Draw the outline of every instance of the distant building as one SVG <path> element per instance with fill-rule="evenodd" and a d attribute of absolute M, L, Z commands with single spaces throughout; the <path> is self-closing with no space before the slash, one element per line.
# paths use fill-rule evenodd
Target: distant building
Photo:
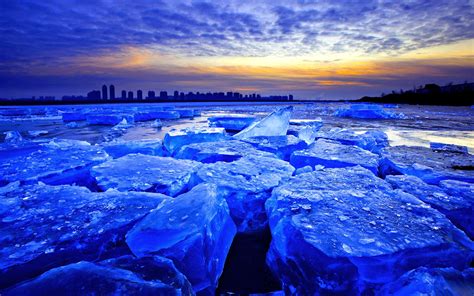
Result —
<path fill-rule="evenodd" d="M 293 101 L 293 96 L 291 93 L 289 96 L 289 101 Z"/>
<path fill-rule="evenodd" d="M 155 92 L 153 91 L 148 91 L 148 98 L 150 99 L 154 99 L 155 97 Z"/>
<path fill-rule="evenodd" d="M 104 85 L 102 87 L 102 98 L 103 100 L 107 100 L 108 98 L 108 92 L 107 87 L 108 86 Z"/>
<path fill-rule="evenodd" d="M 129 90 L 127 99 L 129 100 L 133 100 L 133 93 L 134 92 L 130 91 Z"/>
<path fill-rule="evenodd" d="M 142 90 L 138 90 L 137 93 L 137 100 L 143 100 L 143 94 Z"/>
<path fill-rule="evenodd" d="M 110 100 L 115 100 L 115 89 L 114 85 L 110 85 L 109 90 Z"/>
<path fill-rule="evenodd" d="M 121 99 L 126 100 L 127 94 L 125 90 L 122 90 L 121 93 Z"/>
<path fill-rule="evenodd" d="M 160 99 L 165 100 L 169 99 L 168 98 L 168 95 L 166 91 L 161 91 L 160 94 Z"/>
<path fill-rule="evenodd" d="M 178 100 L 179 98 L 179 92 L 178 91 L 174 91 L 174 100 Z"/>
<path fill-rule="evenodd" d="M 101 98 L 101 92 L 98 90 L 94 90 L 89 92 L 88 91 L 87 97 L 88 99 L 93 100 L 100 100 Z"/>

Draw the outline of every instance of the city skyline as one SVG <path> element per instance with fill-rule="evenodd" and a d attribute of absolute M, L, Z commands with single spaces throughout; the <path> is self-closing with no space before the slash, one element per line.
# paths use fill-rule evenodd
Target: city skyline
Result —
<path fill-rule="evenodd" d="M 268 1 L 251 2 L 231 1 L 154 1 L 136 1 L 132 3 L 112 1 L 49 1 L 45 3 L 29 0 L 16 1 L 3 1 L 0 5 L 0 29 L 2 52 L 0 56 L 0 97 L 16 97 L 78 95 L 85 93 L 99 83 L 123 85 L 123 89 L 156 89 L 206 92 L 228 90 L 248 94 L 257 92 L 263 95 L 294 94 L 296 99 L 357 99 L 365 95 L 376 95 L 394 90 L 408 89 L 429 83 L 445 84 L 472 81 L 474 77 L 474 15 L 473 2 L 468 0 L 444 1 Z"/>

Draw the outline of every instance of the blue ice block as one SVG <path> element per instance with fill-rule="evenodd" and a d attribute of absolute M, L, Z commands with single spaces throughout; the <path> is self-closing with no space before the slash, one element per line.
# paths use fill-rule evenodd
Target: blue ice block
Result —
<path fill-rule="evenodd" d="M 62 119 L 64 123 L 79 121 L 85 121 L 88 114 L 80 112 L 76 111 L 77 112 L 66 112 L 62 113 Z"/>
<path fill-rule="evenodd" d="M 292 105 L 278 110 L 273 112 L 264 118 L 260 120 L 255 121 L 246 128 L 240 132 L 235 135 L 234 134 L 234 138 L 239 140 L 246 139 L 251 137 L 264 136 L 282 136 L 286 135 L 289 126 L 289 122 L 293 109 Z"/>
<path fill-rule="evenodd" d="M 320 138 L 324 139 L 333 140 L 345 145 L 354 145 L 369 151 L 373 153 L 379 154 L 382 149 L 389 146 L 388 136 L 383 132 L 379 130 L 370 130 L 364 133 L 360 134 L 355 133 L 353 130 L 340 128 L 334 128 L 324 131 L 320 131 L 316 134 L 316 138 Z"/>
<path fill-rule="evenodd" d="M 474 268 L 467 269 L 461 272 L 453 268 L 432 268 L 421 267 L 408 272 L 395 281 L 384 286 L 377 294 L 378 295 L 404 296 L 409 295 L 444 295 L 449 296 L 474 295 Z"/>
<path fill-rule="evenodd" d="M 264 136 L 252 137 L 244 139 L 243 141 L 251 144 L 257 149 L 275 154 L 279 158 L 284 160 L 289 161 L 291 155 L 294 151 L 306 149 L 308 146 L 305 141 L 301 140 L 294 136 L 290 135 L 286 135 L 284 136 Z"/>
<path fill-rule="evenodd" d="M 337 142 L 323 139 L 320 139 L 308 147 L 308 149 L 296 151 L 290 156 L 290 162 L 294 167 L 299 168 L 309 165 L 313 167 L 317 165 L 321 165 L 325 167 L 332 168 L 347 167 L 360 165 L 370 170 L 376 175 L 378 172 L 379 157 L 377 155 L 356 146 L 344 145 Z"/>
<path fill-rule="evenodd" d="M 404 119 L 407 117 L 402 113 L 396 113 L 385 110 L 379 105 L 369 104 L 355 104 L 347 108 L 343 107 L 338 109 L 333 115 L 340 117 L 345 117 L 359 119 Z"/>
<path fill-rule="evenodd" d="M 454 226 L 445 216 L 413 196 L 398 190 L 391 189 L 390 185 L 375 176 L 368 170 L 359 168 L 327 169 L 299 175 L 273 190 L 272 197 L 266 201 L 266 207 L 269 217 L 272 240 L 266 261 L 275 274 L 280 278 L 287 293 L 304 295 L 325 294 L 342 294 L 346 295 L 371 293 L 382 285 L 393 281 L 409 270 L 422 266 L 431 267 L 453 267 L 459 269 L 467 268 L 474 256 L 474 244 L 465 234 Z"/>
<path fill-rule="evenodd" d="M 220 276 L 223 270 L 226 258 L 236 231 L 235 225 L 230 216 L 227 204 L 215 185 L 209 184 L 200 184 L 187 193 L 170 200 L 166 200 L 132 229 L 128 232 L 126 241 L 130 249 L 136 256 L 141 257 L 149 255 L 158 255 L 171 259 L 179 270 L 184 274 L 191 283 L 195 292 L 207 290 L 215 290 Z"/>
<path fill-rule="evenodd" d="M 55 186 L 43 185 L 13 186 L 0 192 L 0 198 L 2 206 L 8 205 L 9 211 L 0 212 L 0 288 L 5 287 L 35 276 L 51 268 L 81 260 L 95 260 L 112 255 L 127 254 L 127 249 L 123 247 L 126 232 L 139 220 L 159 205 L 162 201 L 171 198 L 160 194 L 131 192 L 123 193 L 115 191 L 109 191 L 105 193 L 92 193 L 87 188 L 67 185 Z"/>
<path fill-rule="evenodd" d="M 385 180 L 395 188 L 400 189 L 415 196 L 421 200 L 429 204 L 444 214 L 458 227 L 463 230 L 472 238 L 474 238 L 474 190 L 462 190 L 470 187 L 474 188 L 474 184 L 466 183 L 458 181 L 449 180 L 441 181 L 441 183 L 451 185 L 447 191 L 437 186 L 427 184 L 417 177 L 408 175 L 388 175 Z"/>
<path fill-rule="evenodd" d="M 111 267 L 84 261 L 52 269 L 31 281 L 28 281 L 5 291 L 5 295 L 194 295 L 185 282 L 169 282 L 169 276 L 176 276 L 178 280 L 182 277 L 172 264 L 168 265 L 166 261 L 160 262 L 147 262 L 147 267 L 160 269 L 152 280 L 147 280 L 140 275 L 126 269 Z"/>
<path fill-rule="evenodd" d="M 111 189 L 115 189 L 119 191 L 145 191 L 162 193 L 171 196 L 175 196 L 189 189 L 189 183 L 192 175 L 200 166 L 199 162 L 188 160 L 179 160 L 169 157 L 163 157 L 138 154 L 128 154 L 128 155 L 94 166 L 91 170 L 91 175 L 95 178 L 100 189 L 104 191 Z"/>
<path fill-rule="evenodd" d="M 430 142 L 430 147 L 433 151 L 442 152 L 450 152 L 467 154 L 468 152 L 468 147 L 466 146 L 462 146 L 458 145 L 441 143 L 435 142 Z"/>
<path fill-rule="evenodd" d="M 87 142 L 72 140 L 53 140 L 49 142 L 30 142 L 15 147 L 9 146 L 5 146 L 5 150 L 1 152 L 0 157 L 1 161 L 0 170 L 0 184 L 17 181 L 24 183 L 34 183 L 40 181 L 51 185 L 62 184 L 78 184 L 87 186 L 91 185 L 92 178 L 90 176 L 89 171 L 90 167 L 105 161 L 110 157 L 100 147 L 91 145 Z"/>
<path fill-rule="evenodd" d="M 211 142 L 215 142 L 225 140 L 226 136 L 225 129 L 221 128 L 186 128 L 188 129 L 177 130 L 173 130 L 167 133 L 164 138 L 163 142 L 166 149 L 172 154 L 178 151 L 182 146 L 194 143 Z"/>
<path fill-rule="evenodd" d="M 175 109 L 175 111 L 179 113 L 181 119 L 182 118 L 193 118 L 194 116 L 194 110 L 192 109 Z"/>
<path fill-rule="evenodd" d="M 246 155 L 258 155 L 272 158 L 276 157 L 274 154 L 256 149 L 251 144 L 235 140 L 227 140 L 229 141 L 209 142 L 196 143 L 183 146 L 175 155 L 174 157 L 180 159 L 187 159 L 196 160 L 205 163 L 213 163 L 218 161 L 231 162 L 237 160 Z"/>
<path fill-rule="evenodd" d="M 205 165 L 199 169 L 194 177 L 194 183 L 212 183 L 218 185 L 219 191 L 226 199 L 230 209 L 230 213 L 237 226 L 239 232 L 246 232 L 248 233 L 262 231 L 268 224 L 264 206 L 265 201 L 269 198 L 272 189 L 290 178 L 295 169 L 287 162 L 274 158 L 250 155 L 229 163 L 221 162 Z"/>
<path fill-rule="evenodd" d="M 91 125 L 109 125 L 113 126 L 119 124 L 124 118 L 128 122 L 133 122 L 134 120 L 132 115 L 118 114 L 110 113 L 112 114 L 88 114 L 86 117 L 87 122 Z"/>
<path fill-rule="evenodd" d="M 243 130 L 251 124 L 256 120 L 256 117 L 252 116 L 239 116 L 233 115 L 235 116 L 219 116 L 209 117 L 208 120 L 210 126 L 213 127 L 219 127 L 224 128 L 228 131 L 234 131 L 234 132 Z"/>
<path fill-rule="evenodd" d="M 161 140 L 155 139 L 157 140 L 139 140 L 131 141 L 117 140 L 109 142 L 104 143 L 101 145 L 106 152 L 113 158 L 118 158 L 130 154 L 135 154 L 139 153 L 141 154 L 157 156 L 162 156 L 165 154 L 163 145 Z"/>
<path fill-rule="evenodd" d="M 382 150 L 380 165 L 380 171 L 383 176 L 400 174 L 413 175 L 418 177 L 427 183 L 437 185 L 440 181 L 449 179 L 467 182 L 474 183 L 474 170 L 471 169 L 474 167 L 474 156 L 470 154 L 457 153 L 453 152 L 436 152 L 429 148 L 423 147 L 396 146 L 394 147 L 388 147 Z"/>

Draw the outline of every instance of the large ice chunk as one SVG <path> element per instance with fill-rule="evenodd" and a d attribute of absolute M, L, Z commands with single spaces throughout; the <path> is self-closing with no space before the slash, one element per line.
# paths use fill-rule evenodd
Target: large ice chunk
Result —
<path fill-rule="evenodd" d="M 366 132 L 361 134 L 357 134 L 352 130 L 340 128 L 333 128 L 326 131 L 320 131 L 316 134 L 316 138 L 320 138 L 337 141 L 345 145 L 354 145 L 374 153 L 379 154 L 382 149 L 389 146 L 388 136 L 383 132 L 379 130 L 370 130 Z"/>
<path fill-rule="evenodd" d="M 446 152 L 461 153 L 466 154 L 468 153 L 468 149 L 467 146 L 461 146 L 452 144 L 448 144 L 435 142 L 430 142 L 430 147 L 433 151 L 442 152 Z"/>
<path fill-rule="evenodd" d="M 210 142 L 196 143 L 183 146 L 176 154 L 174 158 L 196 160 L 205 163 L 213 163 L 218 161 L 229 162 L 237 160 L 246 155 L 256 155 L 270 157 L 276 157 L 274 154 L 256 149 L 250 144 L 236 140 L 228 140 L 230 141 Z"/>
<path fill-rule="evenodd" d="M 189 284 L 186 280 L 175 268 L 172 263 L 168 262 L 163 258 L 161 262 L 156 259 L 156 261 L 149 260 L 144 262 L 145 266 L 151 268 L 155 276 L 151 279 L 144 278 L 141 274 L 137 274 L 132 271 L 122 268 L 111 267 L 84 261 L 52 269 L 33 280 L 24 283 L 5 291 L 5 295 L 191 295 L 194 293 L 190 289 Z M 177 279 L 181 279 L 181 282 L 169 282 L 169 276 Z"/>
<path fill-rule="evenodd" d="M 240 115 L 242 116 L 233 115 L 231 116 L 216 116 L 208 118 L 209 125 L 212 127 L 220 127 L 224 128 L 228 131 L 234 131 L 234 132 L 243 130 L 255 121 L 256 117 L 252 116 L 248 116 Z"/>
<path fill-rule="evenodd" d="M 465 183 L 460 181 L 448 180 L 442 181 L 441 183 L 450 187 L 444 191 L 439 187 L 427 184 L 417 177 L 408 175 L 388 175 L 385 180 L 391 184 L 394 188 L 402 190 L 413 195 L 437 209 L 444 214 L 457 226 L 468 234 L 472 238 L 474 238 L 474 184 Z M 466 190 L 469 186 L 473 188 L 471 191 Z"/>
<path fill-rule="evenodd" d="M 124 156 L 128 154 L 136 154 L 138 153 L 147 155 L 160 156 L 164 156 L 163 146 L 161 140 L 155 139 L 157 140 L 139 140 L 131 141 L 117 140 L 110 142 L 102 144 L 103 148 L 108 154 L 114 158 L 118 158 Z"/>
<path fill-rule="evenodd" d="M 289 136 L 285 135 L 286 136 L 262 136 L 247 138 L 242 141 L 244 141 L 251 144 L 260 150 L 269 152 L 275 154 L 279 158 L 284 160 L 289 161 L 291 155 L 294 151 L 301 150 L 307 148 L 307 145 L 305 141 L 299 139 L 294 136 L 290 135 Z"/>
<path fill-rule="evenodd" d="M 474 295 L 474 269 L 471 268 L 461 272 L 453 268 L 435 268 L 431 269 L 424 267 L 420 267 L 405 274 L 397 280 L 384 286 L 378 293 L 378 295 L 407 296 L 405 295 L 444 295 L 448 296 L 469 295 Z"/>
<path fill-rule="evenodd" d="M 195 114 L 193 109 L 175 109 L 175 112 L 179 113 L 181 119 L 182 118 L 193 118 Z"/>
<path fill-rule="evenodd" d="M 274 158 L 249 155 L 231 163 L 217 162 L 212 164 L 206 165 L 199 169 L 194 179 L 194 183 L 199 183 L 203 182 L 217 184 L 220 192 L 226 199 L 230 209 L 230 213 L 237 226 L 239 232 L 256 232 L 261 231 L 266 227 L 268 222 L 264 206 L 265 201 L 269 198 L 272 188 L 287 180 L 294 173 L 294 168 L 287 162 Z"/>
<path fill-rule="evenodd" d="M 4 142 L 9 143 L 18 143 L 22 141 L 23 141 L 23 137 L 21 135 L 18 131 L 8 131 L 3 133 L 5 134 Z"/>
<path fill-rule="evenodd" d="M 402 113 L 396 113 L 385 110 L 379 105 L 367 104 L 354 104 L 347 108 L 339 108 L 333 115 L 340 117 L 345 117 L 361 119 L 403 119 L 407 117 Z"/>
<path fill-rule="evenodd" d="M 206 142 L 213 142 L 225 140 L 226 136 L 225 129 L 221 128 L 186 128 L 188 129 L 174 130 L 168 132 L 165 136 L 163 141 L 164 145 L 168 152 L 173 153 L 179 150 L 183 146 L 188 144 Z"/>
<path fill-rule="evenodd" d="M 462 269 L 468 267 L 473 257 L 473 242 L 461 231 L 454 226 L 445 216 L 414 197 L 401 191 L 392 190 L 388 184 L 375 176 L 368 170 L 359 168 L 327 169 L 299 175 L 273 190 L 272 197 L 266 201 L 266 205 L 273 239 L 267 257 L 267 262 L 277 276 L 279 276 L 287 293 L 304 295 L 325 294 L 371 294 L 378 286 L 393 281 L 406 272 L 419 266 L 434 267 L 451 267 Z"/>
<path fill-rule="evenodd" d="M 68 122 L 85 121 L 87 117 L 87 114 L 79 112 L 75 111 L 77 112 L 66 112 L 62 113 L 62 118 L 63 122 L 68 123 Z"/>
<path fill-rule="evenodd" d="M 370 170 L 376 175 L 378 172 L 378 162 L 379 160 L 377 155 L 356 146 L 345 145 L 332 141 L 321 139 L 319 139 L 306 150 L 295 151 L 290 158 L 290 163 L 297 168 L 300 168 L 309 165 L 313 167 L 319 165 L 330 168 L 335 168 L 355 166 L 360 165 Z"/>
<path fill-rule="evenodd" d="M 240 132 L 235 135 L 234 134 L 234 138 L 242 140 L 247 138 L 261 136 L 283 136 L 287 134 L 290 119 L 293 109 L 292 105 L 273 112 L 269 115 L 262 119 L 254 122 L 246 128 Z"/>
<path fill-rule="evenodd" d="M 109 125 L 114 126 L 118 124 L 123 121 L 124 118 L 128 122 L 132 122 L 134 121 L 133 116 L 129 115 L 117 114 L 112 114 L 114 113 L 110 114 L 88 114 L 86 117 L 87 122 L 92 125 Z"/>
<path fill-rule="evenodd" d="M 110 157 L 99 147 L 90 145 L 88 142 L 72 140 L 53 140 L 46 143 L 26 143 L 17 147 L 9 147 L 1 153 L 0 157 L 1 161 L 0 168 L 0 184 L 16 181 L 20 181 L 23 183 L 33 183 L 39 181 L 52 185 L 61 184 L 78 184 L 86 186 L 91 186 L 91 178 L 89 172 L 90 167 L 105 161 Z"/>
<path fill-rule="evenodd" d="M 177 268 L 186 276 L 193 286 L 194 291 L 198 292 L 204 290 L 214 291 L 224 267 L 225 260 L 236 231 L 235 225 L 229 215 L 229 211 L 226 201 L 221 197 L 216 185 L 203 184 L 197 186 L 190 191 L 171 200 L 166 200 L 139 223 L 127 234 L 127 243 L 133 253 L 139 257 L 150 255 L 159 255 L 172 259 Z"/>
<path fill-rule="evenodd" d="M 115 189 L 121 191 L 145 191 L 162 193 L 171 196 L 175 196 L 189 189 L 188 186 L 192 175 L 198 168 L 201 163 L 189 160 L 179 160 L 169 157 L 163 157 L 138 154 L 129 154 L 120 158 L 109 161 L 93 167 L 90 172 L 95 178 L 100 189 L 102 190 Z"/>
<path fill-rule="evenodd" d="M 429 148 L 423 147 L 396 146 L 385 148 L 382 152 L 382 158 L 380 162 L 380 170 L 383 176 L 394 174 L 405 174 L 417 176 L 427 183 L 436 185 L 443 180 L 450 179 L 474 183 L 474 155 L 450 152 L 436 152 Z"/>
<path fill-rule="evenodd" d="M 43 185 L 39 184 L 13 187 L 0 193 L 0 201 L 9 205 L 9 211 L 0 214 L 1 227 L 0 232 L 0 287 L 5 287 L 37 275 L 51 268 L 80 260 L 95 260 L 112 255 L 127 254 L 127 249 L 123 247 L 125 233 L 130 229 L 137 220 L 141 219 L 164 200 L 170 198 L 161 194 L 132 192 L 122 193 L 114 191 L 109 191 L 105 193 L 92 193 L 87 188 L 66 185 L 56 186 Z"/>

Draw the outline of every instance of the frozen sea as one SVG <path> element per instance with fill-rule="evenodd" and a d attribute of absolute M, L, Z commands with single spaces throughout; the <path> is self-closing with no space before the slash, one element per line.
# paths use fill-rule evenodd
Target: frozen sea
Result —
<path fill-rule="evenodd" d="M 15 109 L 24 110 L 26 115 L 0 116 L 0 139 L 4 138 L 4 132 L 15 130 L 25 135 L 30 131 L 48 131 L 36 138 L 60 138 L 82 140 L 95 144 L 115 136 L 111 135 L 112 126 L 90 125 L 85 125 L 72 129 L 64 125 L 61 119 L 61 113 L 73 110 L 81 112 L 99 112 L 103 108 L 131 112 L 135 112 L 155 106 L 173 106 L 177 108 L 188 108 L 200 110 L 203 116 L 192 119 L 164 120 L 162 129 L 152 128 L 152 121 L 138 123 L 116 137 L 126 140 L 155 139 L 162 139 L 169 130 L 182 128 L 208 125 L 207 117 L 226 115 L 247 115 L 264 116 L 277 109 L 289 105 L 282 103 L 190 103 L 160 104 L 140 104 L 115 104 L 93 105 L 61 106 L 9 107 L 1 107 L 0 110 Z M 340 118 L 333 115 L 338 108 L 348 107 L 351 103 L 295 103 L 292 119 L 310 119 L 321 118 L 324 123 L 323 130 L 328 130 L 334 127 L 348 128 L 360 133 L 370 130 L 376 129 L 384 131 L 388 135 L 391 146 L 403 145 L 428 147 L 430 142 L 437 142 L 467 146 L 470 152 L 474 152 L 474 109 L 469 107 L 435 106 L 399 105 L 395 108 L 387 108 L 393 112 L 405 114 L 406 119 L 392 120 L 394 119 L 383 120 Z M 30 113 L 41 113 L 36 115 Z"/>
<path fill-rule="evenodd" d="M 458 107 L 295 102 L 291 103 L 185 103 L 0 107 L 0 295 L 380 295 L 456 295 L 474 295 L 474 107 Z"/>

